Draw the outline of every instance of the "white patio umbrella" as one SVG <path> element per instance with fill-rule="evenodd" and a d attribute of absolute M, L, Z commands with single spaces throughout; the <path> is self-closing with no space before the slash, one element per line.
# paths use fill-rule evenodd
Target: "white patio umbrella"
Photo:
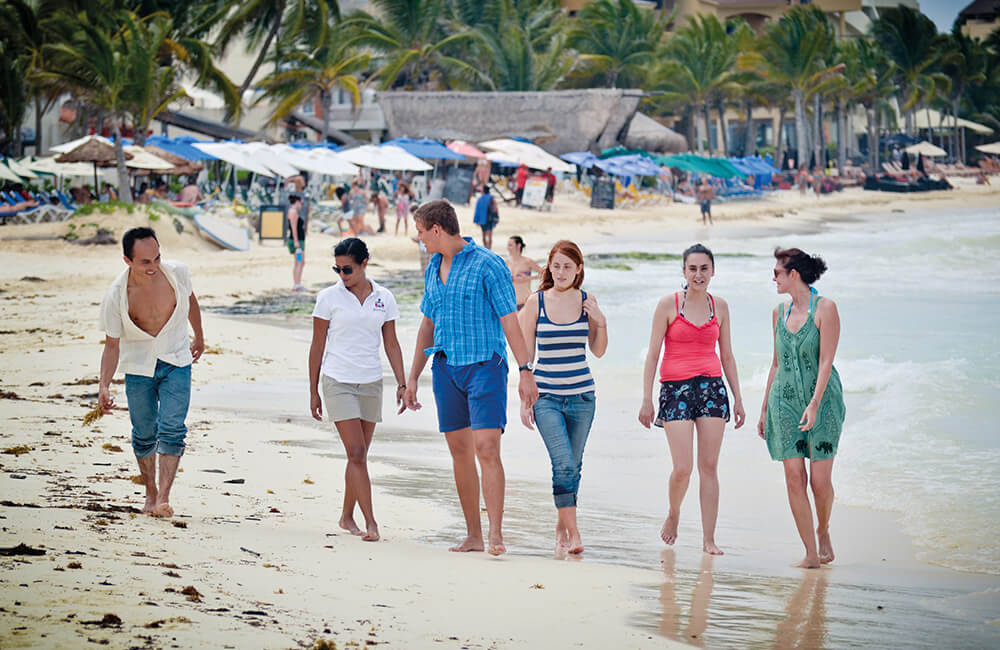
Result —
<path fill-rule="evenodd" d="M 91 140 L 95 140 L 114 147 L 113 141 L 100 135 L 89 135 L 78 139 L 51 147 L 49 149 L 54 152 L 61 153 L 66 153 L 79 147 Z"/>
<path fill-rule="evenodd" d="M 337 176 L 345 176 L 357 174 L 359 167 L 338 157 L 336 153 L 326 149 L 297 149 L 286 144 L 271 145 L 271 149 L 285 161 L 301 170 L 324 175 Z"/>
<path fill-rule="evenodd" d="M 0 164 L 0 180 L 5 180 L 14 183 L 21 183 L 22 179 L 15 174 L 6 165 Z"/>
<path fill-rule="evenodd" d="M 574 172 L 576 167 L 549 153 L 540 147 L 532 143 L 518 141 L 511 139 L 503 138 L 479 143 L 480 147 L 499 152 L 505 155 L 499 158 L 491 158 L 488 152 L 486 158 L 520 163 L 534 169 L 541 170 L 551 167 L 553 171 Z"/>
<path fill-rule="evenodd" d="M 234 146 L 241 150 L 249 156 L 256 162 L 264 165 L 281 177 L 285 178 L 298 175 L 300 170 L 285 160 L 266 144 L 258 142 L 242 144 L 234 144 Z"/>
<path fill-rule="evenodd" d="M 241 149 L 235 148 L 234 143 L 223 142 L 197 143 L 190 145 L 219 159 L 229 163 L 236 167 L 256 173 L 263 176 L 272 177 L 279 175 L 262 164 L 257 162 Z"/>
<path fill-rule="evenodd" d="M 54 156 L 38 159 L 30 162 L 22 161 L 22 164 L 27 164 L 34 172 L 48 174 L 63 178 L 83 178 L 92 179 L 94 172 L 93 166 L 88 163 L 57 163 Z M 113 168 L 98 168 L 98 176 L 103 180 L 110 183 L 117 183 L 117 171 Z"/>
<path fill-rule="evenodd" d="M 22 164 L 17 160 L 13 158 L 6 158 L 5 161 L 10 169 L 12 171 L 17 175 L 23 178 L 33 179 L 38 177 L 28 167 Z"/>
<path fill-rule="evenodd" d="M 1000 141 L 995 142 L 981 145 L 974 147 L 979 151 L 989 154 L 1000 155 Z"/>
<path fill-rule="evenodd" d="M 388 145 L 379 147 L 372 145 L 363 145 L 358 147 L 338 153 L 341 158 L 356 165 L 375 169 L 392 170 L 425 171 L 433 170 L 433 166 L 430 165 L 402 149 L 393 145 Z"/>
<path fill-rule="evenodd" d="M 174 165 L 167 161 L 145 150 L 141 147 L 133 145 L 123 147 L 125 151 L 133 156 L 131 159 L 126 161 L 126 166 L 135 169 L 143 169 L 155 171 L 160 170 L 172 169 Z"/>
<path fill-rule="evenodd" d="M 905 148 L 906 152 L 912 155 L 916 155 L 921 154 L 925 157 L 939 157 L 946 156 L 947 152 L 927 141 L 923 141 Z"/>

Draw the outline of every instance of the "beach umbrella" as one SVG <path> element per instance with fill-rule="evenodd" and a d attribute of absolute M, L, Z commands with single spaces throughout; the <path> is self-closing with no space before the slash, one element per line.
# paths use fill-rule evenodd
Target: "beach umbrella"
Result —
<path fill-rule="evenodd" d="M 995 155 L 1000 154 L 1000 141 L 995 142 L 981 145 L 975 147 L 978 151 L 989 154 L 993 154 Z"/>
<path fill-rule="evenodd" d="M 920 154 L 924 156 L 933 157 L 942 157 L 947 155 L 946 151 L 925 140 L 905 148 L 904 152 L 912 155 L 916 155 Z"/>
<path fill-rule="evenodd" d="M 50 147 L 50 150 L 57 153 L 67 153 L 91 141 L 96 141 L 113 147 L 114 143 L 109 139 L 99 135 L 89 135 L 78 139 Z"/>
<path fill-rule="evenodd" d="M 363 145 L 355 148 L 345 150 L 338 154 L 341 158 L 356 165 L 375 169 L 392 170 L 427 171 L 432 170 L 433 167 L 415 156 L 396 146 L 390 145 L 380 147 L 372 145 Z"/>
<path fill-rule="evenodd" d="M 235 145 L 253 158 L 256 162 L 261 163 L 281 177 L 285 178 L 298 175 L 300 171 L 296 167 L 290 164 L 274 151 L 267 144 L 260 142 L 247 143 Z"/>
<path fill-rule="evenodd" d="M 572 152 L 560 155 L 560 158 L 566 161 L 587 169 L 589 169 L 594 166 L 594 164 L 598 162 L 599 158 L 590 152 L 585 151 L 581 152 Z"/>
<path fill-rule="evenodd" d="M 464 156 L 474 158 L 486 158 L 486 154 L 475 146 L 462 140 L 456 140 L 448 143 L 446 146 L 453 151 Z"/>
<path fill-rule="evenodd" d="M 524 164 L 530 168 L 538 170 L 544 170 L 551 167 L 553 171 L 575 173 L 575 166 L 551 154 L 533 143 L 511 138 L 503 138 L 478 143 L 483 147 L 502 154 L 499 160 Z M 497 160 L 487 153 L 487 159 Z"/>
<path fill-rule="evenodd" d="M 263 164 L 256 161 L 246 152 L 236 147 L 235 143 L 225 142 L 199 142 L 195 141 L 188 143 L 195 148 L 216 158 L 241 169 L 247 170 L 262 176 L 271 177 L 278 176 L 275 172 L 269 169 Z"/>
<path fill-rule="evenodd" d="M 163 172 L 172 168 L 173 164 L 136 145 L 128 145 L 124 147 L 126 154 L 131 154 L 131 158 L 126 162 L 126 166 L 133 169 L 138 169 Z"/>
<path fill-rule="evenodd" d="M 0 164 L 0 179 L 8 181 L 14 183 L 19 183 L 23 180 L 19 177 L 11 170 L 5 165 Z"/>
<path fill-rule="evenodd" d="M 324 148 L 306 149 L 296 148 L 287 144 L 271 144 L 271 149 L 284 160 L 299 169 L 309 172 L 332 176 L 348 176 L 357 174 L 359 167 L 339 157 L 336 153 Z"/>
<path fill-rule="evenodd" d="M 116 157 L 115 148 L 111 141 L 100 136 L 88 136 L 73 142 L 80 143 L 70 150 L 60 154 L 54 161 L 61 163 L 88 162 L 93 164 L 94 182 L 95 191 L 99 186 L 97 170 L 98 164 L 111 165 L 116 163 Z M 133 154 L 125 152 L 126 161 L 133 159 Z M 59 147 L 53 147 L 54 151 Z"/>
<path fill-rule="evenodd" d="M 36 174 L 29 169 L 29 168 L 13 158 L 5 158 L 4 160 L 11 171 L 22 178 L 31 179 L 37 178 Z"/>
<path fill-rule="evenodd" d="M 465 156 L 456 152 L 437 141 L 429 139 L 418 139 L 402 137 L 387 141 L 379 145 L 380 147 L 391 146 L 396 146 L 419 158 L 435 160 L 439 159 L 456 160 L 464 160 Z"/>
<path fill-rule="evenodd" d="M 201 163 L 189 160 L 181 156 L 156 146 L 148 144 L 144 148 L 149 153 L 173 166 L 161 172 L 173 176 L 191 175 L 200 172 L 204 167 Z M 139 174 L 148 174 L 148 171 L 140 171 Z"/>

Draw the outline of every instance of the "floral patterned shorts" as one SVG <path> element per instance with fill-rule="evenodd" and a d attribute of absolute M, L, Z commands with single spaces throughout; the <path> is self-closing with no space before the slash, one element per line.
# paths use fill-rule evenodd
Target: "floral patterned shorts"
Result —
<path fill-rule="evenodd" d="M 656 421 L 658 427 L 669 421 L 695 420 L 704 417 L 722 418 L 729 422 L 730 416 L 728 393 L 721 377 L 711 377 L 701 376 L 684 380 L 661 382 L 660 399 L 660 406 Z"/>

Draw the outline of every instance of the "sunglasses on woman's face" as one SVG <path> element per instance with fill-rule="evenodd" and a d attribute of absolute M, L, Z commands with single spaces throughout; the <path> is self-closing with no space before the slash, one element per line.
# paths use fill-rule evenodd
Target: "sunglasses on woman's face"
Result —
<path fill-rule="evenodd" d="M 354 266 L 346 266 L 342 267 L 335 265 L 331 267 L 337 274 L 350 275 L 354 272 Z"/>

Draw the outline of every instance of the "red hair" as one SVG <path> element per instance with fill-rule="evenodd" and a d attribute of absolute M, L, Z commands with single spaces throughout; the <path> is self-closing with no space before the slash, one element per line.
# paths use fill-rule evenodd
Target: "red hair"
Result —
<path fill-rule="evenodd" d="M 550 251 L 548 258 L 548 263 L 546 267 L 542 272 L 538 291 L 544 291 L 554 286 L 554 281 L 548 267 L 551 265 L 554 255 L 560 253 L 567 257 L 580 268 L 572 286 L 578 289 L 582 284 L 584 277 L 584 262 L 582 254 L 579 248 L 574 242 L 567 240 L 561 240 L 556 242 Z"/>

